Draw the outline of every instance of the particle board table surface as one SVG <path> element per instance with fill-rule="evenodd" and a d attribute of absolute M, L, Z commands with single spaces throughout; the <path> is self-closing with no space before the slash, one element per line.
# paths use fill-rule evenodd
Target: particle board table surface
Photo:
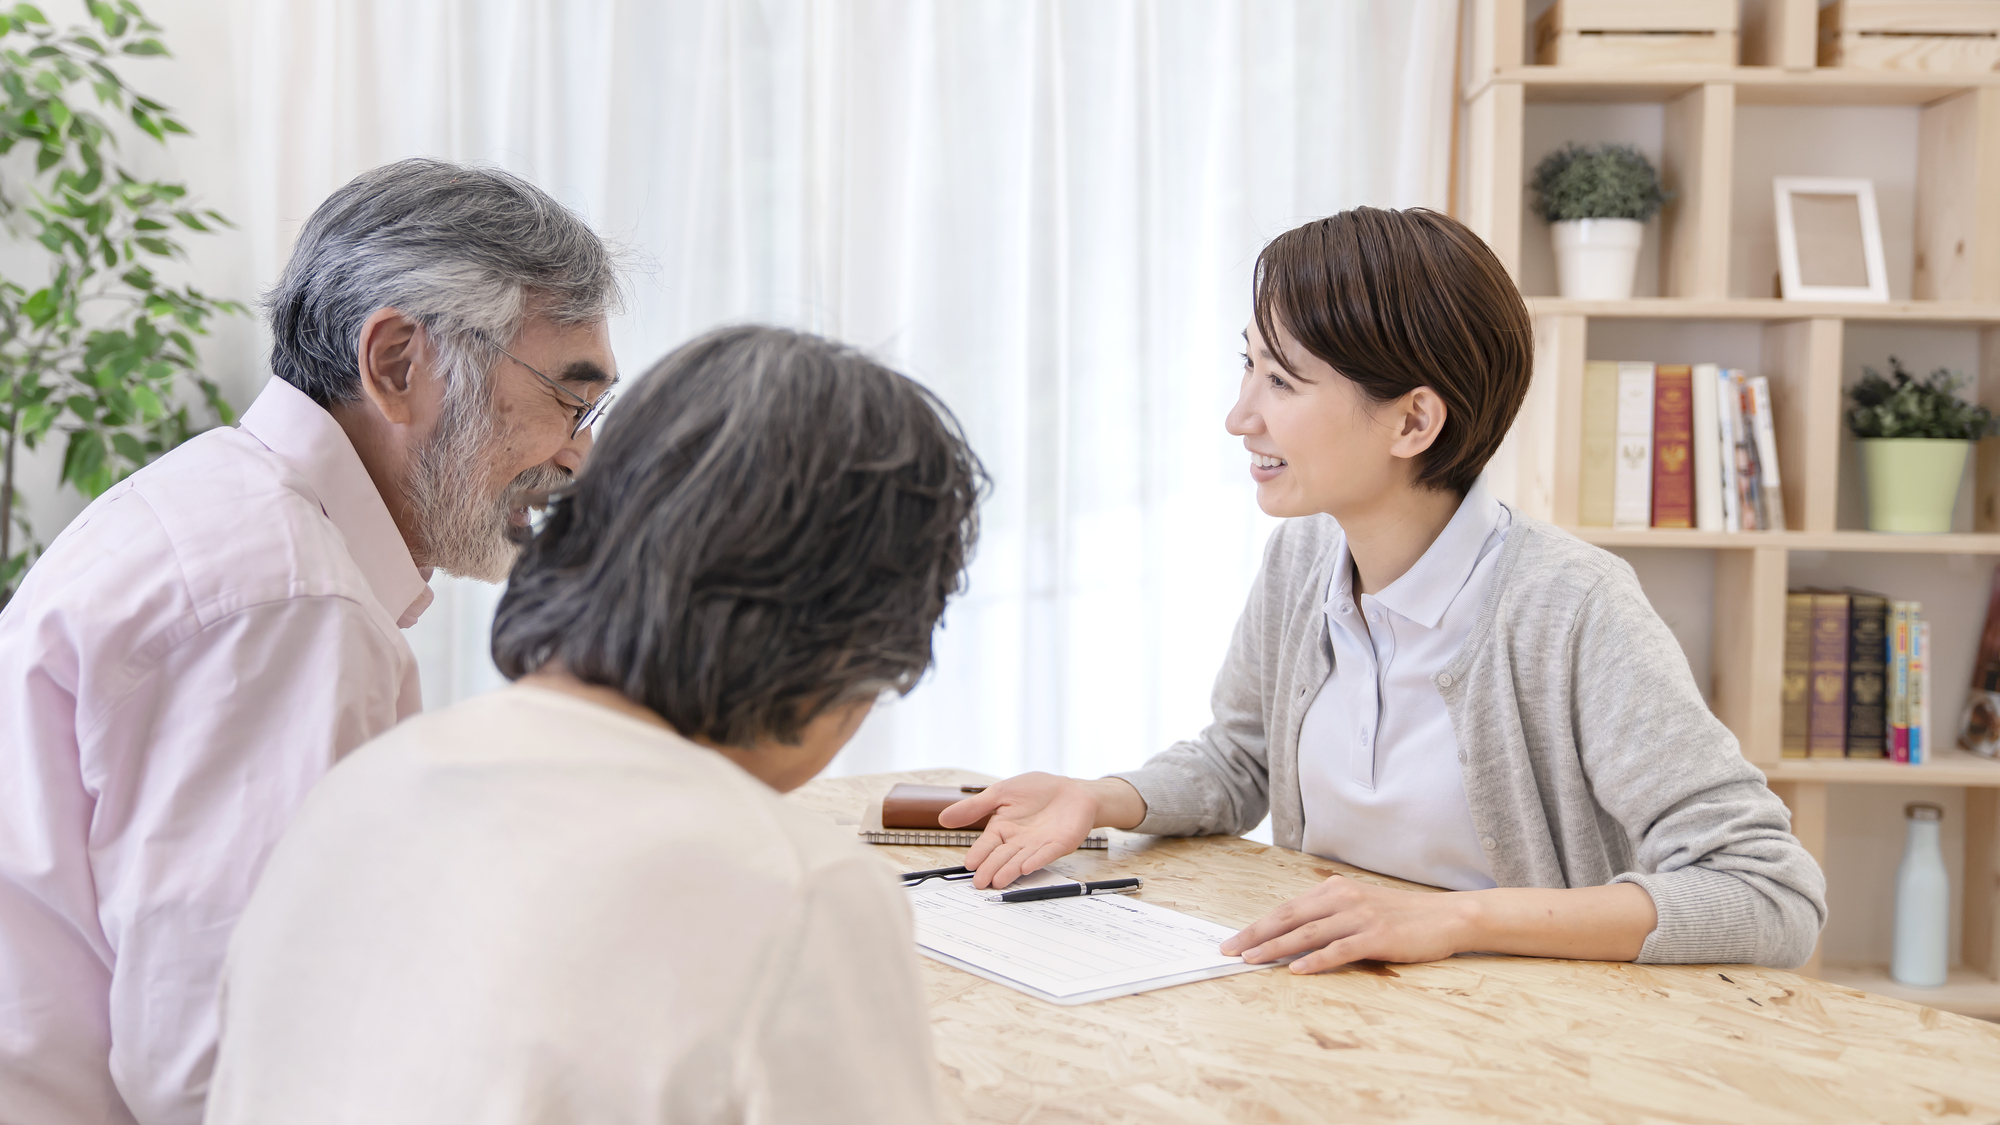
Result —
<path fill-rule="evenodd" d="M 1740 966 L 1660 966 L 1463 954 L 1418 966 L 1365 963 L 1317 976 L 1295 976 L 1283 967 L 1074 1007 L 1055 1006 L 924 957 L 922 969 L 947 1108 L 964 1122 L 1203 1123 L 1376 1121 L 1711 1122 L 1925 1121 L 2000 1122 L 2000 1026 L 1780 971 Z M 1109 852 L 1079 852 L 1052 866 L 1078 880 L 1140 874 L 1144 900 L 1236 927 L 1335 873 L 1390 887 L 1425 888 L 1289 850 L 1229 837 L 1173 839 L 1114 832 Z M 841 823 L 856 823 L 869 800 L 896 781 L 977 785 L 993 779 L 957 769 L 814 780 L 790 798 Z M 902 870 L 949 866 L 963 848 L 874 845 L 886 865 Z"/>

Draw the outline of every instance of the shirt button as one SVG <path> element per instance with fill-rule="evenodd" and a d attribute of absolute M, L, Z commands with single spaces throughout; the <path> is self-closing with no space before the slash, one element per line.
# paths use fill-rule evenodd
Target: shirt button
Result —
<path fill-rule="evenodd" d="M 1354 606 L 1352 602 L 1346 601 L 1342 601 L 1337 608 L 1340 613 L 1345 614 L 1350 614 L 1354 612 Z"/>
<path fill-rule="evenodd" d="M 1490 836 L 1484 836 L 1480 841 L 1482 848 L 1489 851 L 1494 850 L 1497 846 L 1496 840 Z"/>
<path fill-rule="evenodd" d="M 1440 688 L 1449 688 L 1453 682 L 1452 676 L 1448 673 L 1441 673 L 1437 675 L 1435 682 Z"/>

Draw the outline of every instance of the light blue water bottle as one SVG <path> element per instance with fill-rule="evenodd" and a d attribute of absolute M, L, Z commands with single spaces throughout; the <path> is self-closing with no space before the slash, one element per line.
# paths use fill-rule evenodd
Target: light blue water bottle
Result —
<path fill-rule="evenodd" d="M 1907 830 L 1905 852 L 1898 871 L 1893 956 L 1891 974 L 1897 983 L 1918 987 L 1940 987 L 1947 982 L 1949 887 L 1940 845 L 1942 807 L 1925 801 L 1906 804 Z"/>

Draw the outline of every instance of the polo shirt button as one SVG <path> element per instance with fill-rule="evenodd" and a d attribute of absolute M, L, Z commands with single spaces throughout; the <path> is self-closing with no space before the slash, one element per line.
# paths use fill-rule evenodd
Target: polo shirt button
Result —
<path fill-rule="evenodd" d="M 1483 849 L 1490 851 L 1497 847 L 1497 843 L 1493 837 L 1489 836 L 1481 837 L 1480 843 Z"/>
<path fill-rule="evenodd" d="M 1442 688 L 1449 688 L 1453 682 L 1452 676 L 1448 673 L 1439 673 L 1436 678 L 1436 684 Z"/>

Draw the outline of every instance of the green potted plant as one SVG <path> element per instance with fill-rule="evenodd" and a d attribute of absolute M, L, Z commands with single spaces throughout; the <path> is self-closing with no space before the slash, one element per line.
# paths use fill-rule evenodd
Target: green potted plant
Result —
<path fill-rule="evenodd" d="M 1971 443 L 1991 429 L 1992 415 L 1987 408 L 1966 402 L 1954 392 L 1966 381 L 1943 367 L 1919 381 L 1891 355 L 1887 379 L 1872 367 L 1863 367 L 1863 377 L 1847 391 L 1853 404 L 1845 416 L 1851 432 L 1859 441 L 1866 484 L 1869 527 L 1872 531 L 1902 533 L 1948 533 Z"/>
<path fill-rule="evenodd" d="M 1631 297 L 1638 256 L 1643 242 L 1644 224 L 1669 197 L 1651 163 L 1634 146 L 1614 144 L 1583 146 L 1572 143 L 1548 155 L 1537 166 L 1529 186 L 1536 194 L 1535 212 L 1551 224 L 1561 295 L 1566 298 L 1622 301 Z"/>
<path fill-rule="evenodd" d="M 91 24 L 60 29 L 32 4 L 0 5 L 0 155 L 14 154 L 0 188 L 0 213 L 7 235 L 41 252 L 11 256 L 0 278 L 0 607 L 4 605 L 38 550 L 15 484 L 20 451 L 58 440 L 64 444 L 60 480 L 91 498 L 199 430 L 208 419 L 235 420 L 215 383 L 201 376 L 193 341 L 214 317 L 244 310 L 154 271 L 186 258 L 175 232 L 207 232 L 227 220 L 190 202 L 185 186 L 140 175 L 118 159 L 118 132 L 159 141 L 189 132 L 168 108 L 132 89 L 115 69 L 135 60 L 165 56 L 166 49 L 134 0 L 85 0 Z"/>

